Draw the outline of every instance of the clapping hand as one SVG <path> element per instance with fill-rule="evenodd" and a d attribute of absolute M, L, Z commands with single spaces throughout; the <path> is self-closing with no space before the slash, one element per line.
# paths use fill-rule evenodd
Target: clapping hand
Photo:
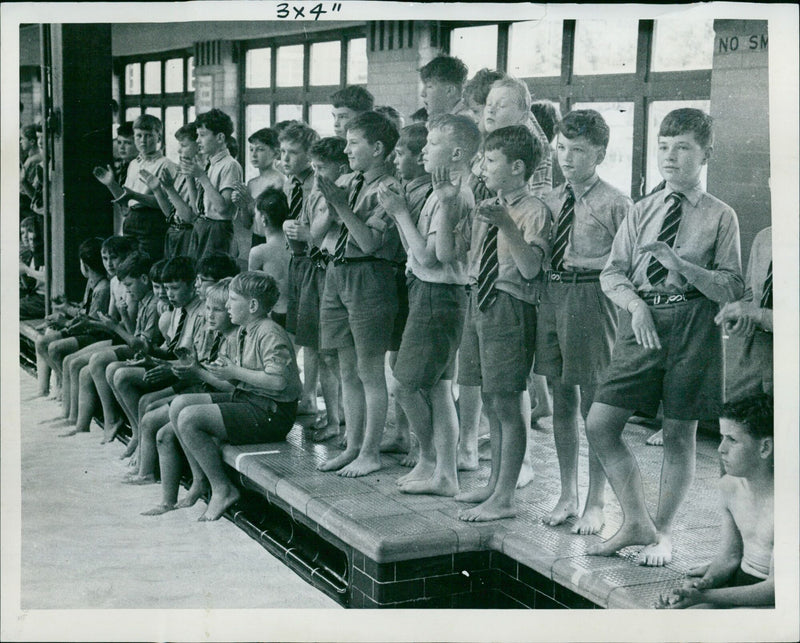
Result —
<path fill-rule="evenodd" d="M 104 168 L 97 166 L 93 169 L 93 174 L 98 181 L 107 186 L 109 186 L 113 183 L 115 179 L 114 174 L 109 165 Z"/>
<path fill-rule="evenodd" d="M 408 214 L 408 207 L 405 197 L 387 184 L 380 184 L 377 194 L 380 206 L 393 218 L 395 219 L 405 213 Z"/>
<path fill-rule="evenodd" d="M 157 190 L 161 187 L 161 182 L 158 177 L 154 175 L 145 169 L 141 169 L 139 173 L 140 178 L 146 183 L 151 192 L 155 192 Z"/>
<path fill-rule="evenodd" d="M 348 198 L 346 190 L 337 186 L 337 185 L 328 179 L 321 176 L 317 176 L 317 185 L 319 189 L 329 206 L 331 206 L 336 209 L 348 207 Z"/>

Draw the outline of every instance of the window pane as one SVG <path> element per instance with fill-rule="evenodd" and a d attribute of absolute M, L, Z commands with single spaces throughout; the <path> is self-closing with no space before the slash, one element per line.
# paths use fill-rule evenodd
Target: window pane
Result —
<path fill-rule="evenodd" d="M 252 49 L 247 51 L 245 64 L 246 68 L 246 87 L 251 88 L 264 88 L 270 86 L 271 52 L 270 48 Z"/>
<path fill-rule="evenodd" d="M 183 58 L 169 59 L 165 63 L 165 93 L 183 92 Z"/>
<path fill-rule="evenodd" d="M 333 118 L 332 115 L 333 106 L 329 104 L 315 104 L 310 106 L 309 113 L 309 124 L 312 129 L 316 130 L 320 137 L 334 136 Z"/>
<path fill-rule="evenodd" d="M 278 105 L 276 112 L 276 122 L 287 120 L 294 120 L 301 121 L 303 120 L 302 113 L 302 106 L 294 104 L 285 104 L 283 105 Z"/>
<path fill-rule="evenodd" d="M 260 104 L 246 105 L 245 114 L 245 133 L 244 142 L 246 151 L 248 148 L 247 139 L 257 130 L 270 126 L 271 109 L 270 105 Z M 249 180 L 258 174 L 258 170 L 253 167 L 249 162 L 243 159 L 242 166 L 245 170 L 245 180 Z"/>
<path fill-rule="evenodd" d="M 194 91 L 194 57 L 192 56 L 187 59 L 187 91 Z"/>
<path fill-rule="evenodd" d="M 648 119 L 646 166 L 646 182 L 644 195 L 659 183 L 662 179 L 658 169 L 657 158 L 658 130 L 665 116 L 672 110 L 685 107 L 699 109 L 709 114 L 710 100 L 694 100 L 692 101 L 655 101 L 650 103 Z M 700 179 L 702 188 L 706 188 L 707 164 L 701 171 Z"/>
<path fill-rule="evenodd" d="M 196 113 L 195 106 L 191 104 L 188 108 L 187 113 L 187 122 L 194 122 L 196 119 Z"/>
<path fill-rule="evenodd" d="M 151 61 L 144 64 L 144 94 L 161 94 L 161 61 Z"/>
<path fill-rule="evenodd" d="M 507 73 L 518 78 L 533 77 L 559 76 L 561 72 L 561 58 L 563 21 L 542 21 L 515 22 L 510 26 L 509 35 L 509 45 Z"/>
<path fill-rule="evenodd" d="M 652 71 L 668 71 L 702 69 L 711 69 L 715 36 L 713 28 L 713 20 L 699 21 L 687 21 L 683 19 L 670 18 L 655 20 Z"/>
<path fill-rule="evenodd" d="M 141 108 L 137 106 L 137 107 L 126 108 L 125 113 L 125 121 L 129 121 L 131 122 L 135 121 L 137 117 L 141 114 Z"/>
<path fill-rule="evenodd" d="M 498 30 L 497 25 L 486 25 L 473 27 L 457 28 L 452 30 L 450 36 L 450 55 L 458 57 L 467 65 L 470 76 L 482 68 L 496 69 L 497 65 L 497 46 Z"/>
<path fill-rule="evenodd" d="M 179 144 L 175 137 L 175 132 L 184 125 L 183 114 L 183 108 L 180 106 L 170 106 L 165 109 L 165 116 L 164 129 L 166 156 L 177 163 L 178 159 Z"/>
<path fill-rule="evenodd" d="M 597 169 L 599 175 L 606 181 L 627 195 L 630 195 L 632 166 L 633 140 L 634 102 L 620 102 L 618 103 L 577 103 L 573 105 L 573 109 L 593 109 L 601 114 L 610 128 L 610 138 L 605 158 Z"/>
<path fill-rule="evenodd" d="M 340 79 L 341 43 L 338 41 L 329 42 L 315 43 L 310 46 L 310 85 L 314 86 L 325 85 L 339 85 Z"/>
<path fill-rule="evenodd" d="M 144 109 L 145 113 L 154 116 L 160 120 L 162 119 L 162 111 L 160 107 L 155 106 L 151 106 Z"/>
<path fill-rule="evenodd" d="M 634 20 L 623 21 L 585 20 L 577 20 L 574 68 L 575 75 L 590 74 L 635 73 L 638 30 L 638 21 Z"/>
<path fill-rule="evenodd" d="M 133 63 L 125 66 L 125 95 L 139 95 L 141 92 L 140 63 Z"/>
<path fill-rule="evenodd" d="M 280 87 L 299 87 L 303 85 L 303 45 L 282 46 L 277 49 L 276 75 L 276 84 Z"/>
<path fill-rule="evenodd" d="M 347 69 L 347 84 L 367 84 L 367 61 L 366 38 L 361 38 L 357 39 L 348 40 Z"/>

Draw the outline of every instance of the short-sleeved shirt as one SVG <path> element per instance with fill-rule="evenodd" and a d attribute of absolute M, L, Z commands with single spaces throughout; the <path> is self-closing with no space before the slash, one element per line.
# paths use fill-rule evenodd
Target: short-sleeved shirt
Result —
<path fill-rule="evenodd" d="M 636 291 L 659 293 L 684 293 L 694 286 L 710 299 L 721 303 L 738 300 L 743 293 L 744 284 L 741 272 L 740 242 L 738 220 L 732 208 L 701 189 L 699 184 L 690 190 L 683 191 L 682 214 L 673 248 L 680 257 L 707 271 L 703 279 L 690 284 L 684 276 L 672 270 L 664 281 L 655 285 L 649 282 L 647 270 L 652 254 L 639 251 L 642 246 L 657 241 L 663 222 L 671 201 L 668 196 L 675 190 L 668 184 L 665 189 L 643 198 L 635 204 L 616 234 L 608 261 L 600 276 L 602 290 L 620 308 L 627 309 L 628 304 L 637 298 Z"/>
<path fill-rule="evenodd" d="M 85 310 L 87 301 L 89 301 L 89 306 L 88 315 L 91 317 L 96 317 L 98 312 L 107 313 L 109 307 L 111 294 L 109 280 L 104 277 L 95 277 L 87 281 L 84 296 L 82 302 L 82 309 Z"/>
<path fill-rule="evenodd" d="M 509 213 L 516 226 L 521 232 L 526 243 L 539 249 L 545 257 L 549 253 L 548 239 L 550 231 L 550 213 L 546 206 L 539 198 L 531 195 L 527 185 L 504 195 Z M 538 300 L 538 278 L 529 281 L 523 277 L 514 261 L 504 234 L 499 233 L 497 245 L 498 273 L 495 288 L 525 302 L 536 304 Z M 469 275 L 471 283 L 477 284 L 482 250 L 489 226 L 475 215 L 473 219 L 471 241 L 469 255 Z M 479 204 L 476 211 L 483 205 L 495 203 L 497 199 L 488 199 Z"/>
<path fill-rule="evenodd" d="M 616 232 L 632 207 L 631 199 L 596 175 L 581 193 L 575 192 L 574 216 L 568 243 L 563 260 L 564 268 L 571 271 L 602 270 L 606 264 Z M 567 196 L 565 183 L 541 197 L 552 214 L 553 220 L 550 238 L 551 248 L 557 231 L 562 207 Z"/>
<path fill-rule="evenodd" d="M 771 226 L 761 230 L 756 236 L 752 245 L 748 262 L 746 291 L 743 298 L 748 301 L 760 303 L 763 295 L 764 285 L 772 258 L 772 243 Z"/>
<path fill-rule="evenodd" d="M 467 258 L 470 242 L 470 228 L 469 224 L 470 214 L 474 206 L 474 197 L 467 183 L 463 180 L 457 200 L 458 216 L 453 226 L 455 230 L 455 260 L 444 265 L 438 261 L 432 266 L 425 266 L 415 258 L 411 249 L 407 250 L 408 257 L 406 271 L 424 282 L 460 285 L 467 285 L 469 281 L 467 270 Z M 436 193 L 432 192 L 424 204 L 417 222 L 417 229 L 427 244 L 428 238 L 438 233 L 446 223 L 444 211 Z"/>
<path fill-rule="evenodd" d="M 245 382 L 237 382 L 235 388 L 266 396 L 278 402 L 291 402 L 300 398 L 302 389 L 294 348 L 287 332 L 270 318 L 264 318 L 247 324 L 242 353 L 239 353 L 239 341 L 242 330 L 241 327 L 233 340 L 228 342 L 226 349 L 227 353 L 235 364 L 254 371 L 262 371 L 270 375 L 280 377 L 284 384 L 280 389 L 259 388 Z"/>
<path fill-rule="evenodd" d="M 166 340 L 169 344 L 176 334 L 180 319 L 181 310 L 186 310 L 186 319 L 178 342 L 178 346 L 189 347 L 193 346 L 193 339 L 195 334 L 202 325 L 198 323 L 198 318 L 202 320 L 204 316 L 204 306 L 199 297 L 195 297 L 184 308 L 176 307 L 171 312 L 170 322 L 167 331 Z"/>
<path fill-rule="evenodd" d="M 158 326 L 159 315 L 157 304 L 159 303 L 151 290 L 139 303 L 134 332 L 134 336 L 145 340 L 152 345 L 156 344 L 160 334 Z"/>
<path fill-rule="evenodd" d="M 428 197 L 433 191 L 431 175 L 426 173 L 402 184 L 405 194 L 408 207 L 413 223 L 417 224 L 421 210 Z"/>
<path fill-rule="evenodd" d="M 157 177 L 163 184 L 173 184 L 178 173 L 177 166 L 160 152 L 147 159 L 141 155 L 131 161 L 128 167 L 124 186 L 141 194 L 153 194 L 147 184 L 140 176 L 141 170 L 145 170 Z M 126 203 L 130 208 L 143 207 L 150 207 L 131 197 Z"/>
<path fill-rule="evenodd" d="M 241 166 L 230 154 L 227 148 L 223 148 L 209 159 L 209 164 L 206 173 L 213 187 L 221 193 L 226 189 L 232 189 L 238 184 L 242 182 L 243 174 Z M 205 190 L 198 188 L 202 193 L 204 204 L 204 216 L 209 219 L 222 220 L 232 220 L 231 212 L 223 213 L 216 209 L 212 203 L 210 196 Z"/>

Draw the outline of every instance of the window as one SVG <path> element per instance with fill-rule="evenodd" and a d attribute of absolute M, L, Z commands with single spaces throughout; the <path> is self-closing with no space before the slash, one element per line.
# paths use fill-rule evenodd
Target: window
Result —
<path fill-rule="evenodd" d="M 610 128 L 610 138 L 605 157 L 603 161 L 598 167 L 598 174 L 606 181 L 627 195 L 630 191 L 631 182 L 634 118 L 634 102 L 609 102 L 607 103 L 575 103 L 572 109 L 592 109 L 600 113 Z"/>
<path fill-rule="evenodd" d="M 699 21 L 688 21 L 684 19 L 668 18 L 655 21 L 653 54 L 651 67 L 653 71 L 674 71 L 700 69 L 711 69 L 712 65 L 714 39 L 713 20 Z"/>
<path fill-rule="evenodd" d="M 248 50 L 246 54 L 246 68 L 247 72 L 245 86 L 251 88 L 270 87 L 271 59 L 271 49 L 267 48 L 256 49 Z"/>
<path fill-rule="evenodd" d="M 309 125 L 316 130 L 320 137 L 326 137 L 334 135 L 333 121 L 332 116 L 333 105 L 329 104 L 317 104 L 310 106 L 309 113 Z"/>
<path fill-rule="evenodd" d="M 575 36 L 574 71 L 575 75 L 625 73 L 634 73 L 636 64 L 638 22 L 629 20 L 608 21 L 602 20 L 578 20 Z"/>
<path fill-rule="evenodd" d="M 497 25 L 487 25 L 452 29 L 450 36 L 450 54 L 459 58 L 465 63 L 471 73 L 483 68 L 497 69 L 497 55 L 498 29 Z"/>
<path fill-rule="evenodd" d="M 561 71 L 562 38 L 563 32 L 563 21 L 543 21 L 514 22 L 509 29 L 509 39 L 507 73 L 520 78 L 533 77 L 559 76 Z"/>
<path fill-rule="evenodd" d="M 278 87 L 301 87 L 303 83 L 303 61 L 304 53 L 302 45 L 278 47 L 277 52 L 276 79 L 276 83 Z"/>
<path fill-rule="evenodd" d="M 346 84 L 350 85 L 367 83 L 367 43 L 366 38 L 355 38 L 348 41 L 347 54 L 347 77 Z"/>
<path fill-rule="evenodd" d="M 340 76 L 341 43 L 337 41 L 315 43 L 310 46 L 310 85 L 316 86 L 325 85 L 338 85 Z"/>
<path fill-rule="evenodd" d="M 176 58 L 165 61 L 165 93 L 174 93 L 183 91 L 183 79 L 184 81 L 183 70 L 184 60 L 181 58 Z"/>
<path fill-rule="evenodd" d="M 145 94 L 157 94 L 161 93 L 161 63 L 158 61 L 144 63 L 144 90 Z"/>

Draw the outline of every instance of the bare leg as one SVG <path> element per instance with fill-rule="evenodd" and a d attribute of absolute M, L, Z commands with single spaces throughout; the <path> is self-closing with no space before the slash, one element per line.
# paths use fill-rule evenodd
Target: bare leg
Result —
<path fill-rule="evenodd" d="M 456 495 L 454 499 L 459 502 L 481 503 L 488 499 L 494 491 L 498 481 L 502 442 L 502 436 L 499 416 L 498 416 L 494 407 L 488 397 L 482 396 L 483 408 L 488 418 L 490 430 L 490 436 L 491 462 L 490 475 L 486 486 L 475 490 L 471 492 L 462 492 Z"/>
<path fill-rule="evenodd" d="M 559 463 L 561 490 L 560 496 L 554 508 L 543 518 L 543 522 L 551 526 L 559 525 L 578 513 L 578 484 L 579 438 L 578 422 L 579 390 L 577 386 L 564 384 L 556 379 L 553 383 L 553 395 L 554 409 L 553 418 L 554 440 Z"/>
<path fill-rule="evenodd" d="M 459 470 L 478 470 L 478 435 L 481 418 L 482 403 L 480 386 L 473 386 L 459 385 L 459 414 L 460 422 L 457 461 Z"/>
<path fill-rule="evenodd" d="M 43 335 L 37 336 L 35 343 L 37 370 L 37 395 L 41 397 L 45 397 L 49 394 L 50 388 L 50 380 L 51 368 L 48 359 L 48 347 L 49 343 L 61 337 L 60 333 L 51 329 L 47 329 Z"/>
<path fill-rule="evenodd" d="M 532 428 L 536 430 L 540 428 L 537 422 L 539 419 L 553 415 L 554 409 L 554 404 L 550 396 L 547 379 L 543 376 L 531 372 L 529 383 L 529 391 L 531 398 L 532 405 L 531 420 Z"/>
<path fill-rule="evenodd" d="M 338 357 L 334 351 L 319 351 L 319 377 L 326 409 L 326 424 L 324 428 L 314 432 L 312 440 L 316 442 L 321 442 L 339 435 L 340 416 L 339 411 L 339 370 Z"/>
<path fill-rule="evenodd" d="M 142 515 L 160 515 L 177 508 L 176 505 L 182 470 L 181 448 L 179 444 L 172 423 L 166 423 L 157 433 L 156 437 L 161 475 L 162 502 L 154 508 L 142 513 Z"/>
<path fill-rule="evenodd" d="M 343 453 L 319 466 L 319 470 L 326 471 L 338 470 L 355 460 L 359 453 L 364 437 L 365 405 L 364 390 L 356 368 L 356 355 L 354 346 L 338 349 L 339 361 L 347 431 L 347 444 Z"/>
<path fill-rule="evenodd" d="M 63 339 L 58 339 L 50 343 L 48 347 L 48 355 L 50 366 L 56 374 L 56 378 L 60 385 L 62 378 L 62 367 L 64 358 L 69 354 L 78 351 L 78 341 L 74 338 L 71 337 Z"/>
<path fill-rule="evenodd" d="M 409 388 L 398 382 L 396 393 L 397 398 L 403 408 L 407 409 L 407 416 L 419 443 L 419 459 L 415 467 L 408 473 L 397 479 L 396 483 L 401 486 L 401 491 L 404 484 L 414 481 L 424 481 L 430 479 L 436 467 L 436 451 L 434 445 L 431 391 Z"/>
<path fill-rule="evenodd" d="M 199 463 L 187 448 L 180 433 L 175 431 L 176 437 L 189 463 L 192 475 L 192 483 L 187 493 L 181 501 L 177 503 L 176 508 L 182 508 L 193 506 L 209 489 L 209 484 L 205 474 Z M 177 427 L 178 418 L 182 410 L 188 406 L 199 405 L 207 405 L 211 403 L 211 397 L 207 394 L 186 394 L 177 396 L 170 404 L 169 409 L 170 424 L 173 428 Z"/>
<path fill-rule="evenodd" d="M 298 415 L 316 414 L 318 410 L 316 393 L 319 370 L 319 355 L 317 350 L 303 346 L 303 390 L 302 397 L 298 406 Z"/>
<path fill-rule="evenodd" d="M 77 380 L 75 380 L 73 386 L 78 389 L 78 415 L 75 428 L 75 432 L 88 432 L 97 407 L 98 400 L 88 364 L 81 369 Z"/>
<path fill-rule="evenodd" d="M 142 484 L 155 483 L 155 474 L 157 463 L 157 448 L 156 441 L 158 431 L 165 425 L 169 423 L 169 406 L 165 405 L 144 414 L 140 423 L 139 438 L 139 454 L 137 475 L 131 477 L 128 482 L 134 484 Z"/>
<path fill-rule="evenodd" d="M 121 427 L 123 421 L 112 391 L 106 378 L 106 369 L 108 365 L 118 359 L 117 349 L 110 348 L 94 353 L 89 360 L 89 371 L 102 407 L 104 422 L 104 443 L 112 441 Z"/>
<path fill-rule="evenodd" d="M 394 424 L 387 426 L 380 448 L 381 452 L 407 454 L 410 446 L 410 433 L 409 420 L 406 415 L 402 404 L 398 397 L 397 389 L 401 386 L 394 376 L 393 369 L 397 360 L 397 351 L 389 351 L 387 355 L 386 381 L 389 392 L 389 402 L 394 404 Z"/>
<path fill-rule="evenodd" d="M 601 464 L 592 446 L 590 444 L 588 449 L 589 471 L 589 487 L 583 512 L 581 516 L 575 523 L 571 529 L 572 533 L 586 535 L 599 533 L 605 523 L 604 510 L 606 477 Z M 581 413 L 585 422 L 593 400 L 595 387 L 584 386 L 580 388 L 581 398 Z"/>
<path fill-rule="evenodd" d="M 526 447 L 523 454 L 523 458 L 518 479 L 516 484 L 516 488 L 523 488 L 533 481 L 534 475 L 529 450 L 530 443 L 526 442 Z M 523 415 L 526 427 L 526 431 L 531 428 L 531 399 L 527 390 L 522 392 L 522 403 Z"/>

